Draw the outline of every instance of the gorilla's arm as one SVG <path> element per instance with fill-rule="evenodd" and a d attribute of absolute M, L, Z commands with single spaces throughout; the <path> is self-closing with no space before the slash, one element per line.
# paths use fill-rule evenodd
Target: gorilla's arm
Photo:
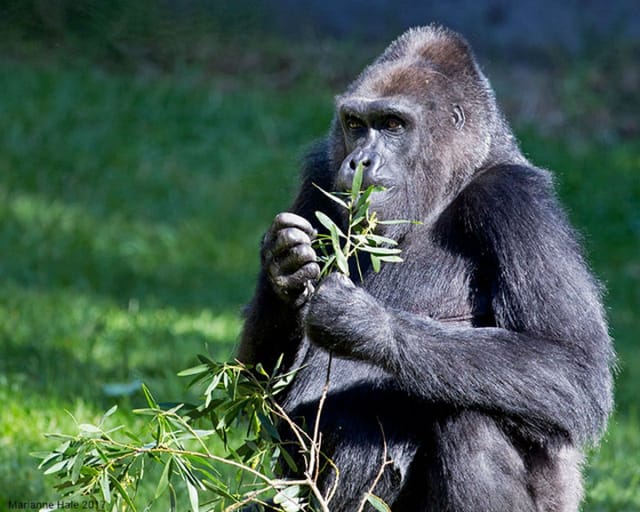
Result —
<path fill-rule="evenodd" d="M 544 174 L 524 168 L 491 170 L 469 189 L 458 207 L 471 236 L 476 236 L 494 260 L 492 306 L 497 327 L 487 328 L 460 327 L 401 311 L 386 308 L 366 291 L 337 276 L 332 276 L 317 291 L 311 301 L 307 319 L 307 331 L 312 341 L 333 350 L 334 354 L 369 361 L 382 367 L 394 376 L 401 387 L 414 395 L 460 407 L 479 408 L 510 416 L 530 432 L 542 435 L 557 431 L 582 441 L 599 435 L 611 406 L 611 381 L 609 369 L 612 353 L 599 301 L 599 291 L 585 266 L 568 224 L 550 191 Z M 505 179 L 505 173 L 513 173 L 515 178 Z"/>
<path fill-rule="evenodd" d="M 315 256 L 310 246 L 313 231 L 314 211 L 319 210 L 329 212 L 331 207 L 313 184 L 329 191 L 332 186 L 327 159 L 326 141 L 313 147 L 305 159 L 302 175 L 302 187 L 289 212 L 277 215 L 263 240 L 261 251 L 261 265 L 255 293 L 245 312 L 245 322 L 236 356 L 242 362 L 252 364 L 260 362 L 268 369 L 272 368 L 280 355 L 284 355 L 285 368 L 292 362 L 304 334 L 302 311 L 309 289 L 305 287 L 318 278 L 319 268 L 308 255 L 309 250 Z"/>
<path fill-rule="evenodd" d="M 277 296 L 267 278 L 265 272 L 261 270 L 254 296 L 245 313 L 245 322 L 236 356 L 243 363 L 252 364 L 261 363 L 269 370 L 273 367 L 282 353 L 286 356 L 285 364 L 289 364 L 302 337 L 303 333 L 300 309 L 285 303 Z"/>

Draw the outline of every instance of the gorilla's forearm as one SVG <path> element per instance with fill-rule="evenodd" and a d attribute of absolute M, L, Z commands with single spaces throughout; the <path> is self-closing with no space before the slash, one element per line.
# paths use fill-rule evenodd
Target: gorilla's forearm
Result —
<path fill-rule="evenodd" d="M 313 342 L 331 349 L 334 354 L 372 362 L 394 375 L 400 387 L 423 398 L 465 408 L 476 408 L 507 415 L 538 431 L 560 431 L 580 442 L 597 436 L 604 426 L 610 405 L 607 357 L 592 348 L 607 345 L 606 332 L 593 325 L 593 340 L 583 340 L 589 350 L 582 350 L 579 340 L 552 340 L 532 334 L 518 333 L 499 328 L 480 328 L 455 326 L 409 313 L 387 309 L 363 289 L 350 286 L 345 294 L 344 285 L 334 278 L 318 296 L 313 298 L 307 322 L 307 332 Z"/>
<path fill-rule="evenodd" d="M 597 436 L 603 427 L 608 413 L 608 390 L 598 388 L 606 378 L 606 357 L 599 361 L 579 350 L 572 342 L 549 340 L 532 335 L 495 328 L 453 327 L 433 320 L 417 320 L 404 313 L 393 314 L 389 323 L 392 349 L 384 354 L 384 358 L 376 362 L 395 375 L 403 387 L 429 398 L 464 407 L 481 408 L 514 416 L 520 421 L 544 428 L 549 426 L 558 428 L 580 441 Z M 375 345 L 384 340 L 378 339 L 371 343 Z"/>
<path fill-rule="evenodd" d="M 269 370 L 273 367 L 281 354 L 285 355 L 285 365 L 291 362 L 303 336 L 302 311 L 294 305 L 288 304 L 280 299 L 273 290 L 265 275 L 261 272 L 255 294 L 251 303 L 248 308 L 239 346 L 236 356 L 240 361 L 249 364 L 261 363 Z"/>

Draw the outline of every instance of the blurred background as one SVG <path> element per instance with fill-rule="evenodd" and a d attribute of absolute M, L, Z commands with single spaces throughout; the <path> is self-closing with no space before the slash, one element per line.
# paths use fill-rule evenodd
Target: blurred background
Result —
<path fill-rule="evenodd" d="M 57 497 L 32 454 L 53 447 L 44 432 L 75 431 L 75 422 L 95 422 L 115 403 L 119 404 L 118 421 L 134 426 L 139 420 L 126 411 L 141 404 L 140 383 L 146 382 L 160 401 L 183 401 L 190 397 L 177 371 L 193 365 L 197 353 L 209 353 L 219 360 L 231 357 L 240 327 L 242 306 L 250 299 L 257 270 L 259 239 L 275 214 L 287 208 L 297 185 L 299 162 L 307 146 L 326 133 L 332 116 L 333 97 L 404 28 L 436 21 L 461 31 L 471 42 L 530 161 L 555 171 L 558 191 L 584 241 L 590 263 L 607 289 L 606 304 L 620 361 L 616 391 L 617 408 L 604 441 L 588 458 L 585 511 L 640 511 L 640 350 L 640 9 L 637 0 L 556 2 L 548 0 L 514 2 L 461 0 L 449 2 L 294 0 L 220 2 L 216 0 L 0 0 L 0 401 L 0 510 L 7 510 L 9 501 L 45 501 Z"/>

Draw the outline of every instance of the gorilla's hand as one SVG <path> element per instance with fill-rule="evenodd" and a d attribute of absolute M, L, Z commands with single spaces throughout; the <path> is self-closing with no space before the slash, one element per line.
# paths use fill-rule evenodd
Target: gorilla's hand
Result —
<path fill-rule="evenodd" d="M 262 264 L 268 278 L 276 294 L 284 301 L 296 307 L 302 306 L 307 300 L 313 290 L 313 284 L 320 274 L 320 268 L 316 261 L 316 254 L 311 246 L 311 242 L 316 233 L 311 224 L 305 219 L 295 214 L 289 213 L 280 213 L 275 218 L 270 228 L 264 237 L 261 252 Z"/>
<path fill-rule="evenodd" d="M 390 327 L 389 314 L 379 302 L 362 288 L 356 287 L 349 278 L 341 274 L 333 273 L 324 280 L 315 292 L 309 302 L 305 318 L 306 334 L 313 343 L 340 356 L 358 359 L 372 359 L 377 357 L 370 351 L 388 350 L 393 342 Z"/>

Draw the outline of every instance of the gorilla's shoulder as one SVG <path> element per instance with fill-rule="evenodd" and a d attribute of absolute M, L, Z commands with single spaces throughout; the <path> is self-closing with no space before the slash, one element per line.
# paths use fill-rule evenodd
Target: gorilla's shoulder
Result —
<path fill-rule="evenodd" d="M 460 206 L 470 214 L 476 216 L 484 214 L 490 217 L 510 215 L 522 216 L 528 212 L 532 214 L 539 209 L 558 208 L 555 195 L 552 175 L 546 170 L 531 166 L 519 165 L 503 165 L 493 167 L 476 175 L 460 195 L 458 199 Z"/>
<path fill-rule="evenodd" d="M 556 197 L 552 176 L 548 171 L 531 166 L 517 165 L 504 165 L 494 167 L 477 175 L 456 200 L 456 216 L 468 234 L 489 244 L 511 244 L 528 240 L 537 240 L 541 243 L 555 232 L 568 231 L 566 216 Z"/>
<path fill-rule="evenodd" d="M 553 192 L 553 180 L 550 171 L 531 166 L 512 164 L 505 164 L 492 167 L 478 173 L 466 189 L 465 194 L 477 195 L 482 194 L 497 195 L 503 199 L 515 196 L 520 198 L 523 193 L 527 196 L 543 194 L 549 194 Z"/>

